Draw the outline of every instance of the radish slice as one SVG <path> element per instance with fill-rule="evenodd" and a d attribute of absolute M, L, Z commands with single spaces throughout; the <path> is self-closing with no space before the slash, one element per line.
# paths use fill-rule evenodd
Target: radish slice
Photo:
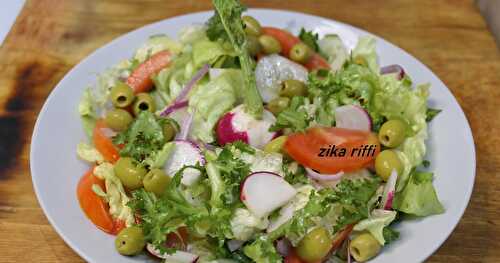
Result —
<path fill-rule="evenodd" d="M 396 74 L 396 78 L 399 80 L 403 79 L 405 75 L 405 71 L 404 70 L 400 65 L 394 64 L 393 65 L 389 65 L 381 68 L 380 70 L 380 74 L 384 75 L 387 74 Z"/>
<path fill-rule="evenodd" d="M 199 147 L 195 144 L 189 141 L 179 140 L 175 142 L 175 146 L 171 154 L 164 167 L 166 174 L 172 177 L 182 168 L 187 165 L 194 165 L 198 163 L 204 166 L 205 162 L 204 157 Z M 199 180 L 201 174 L 199 170 L 192 168 L 186 168 L 183 172 L 181 183 L 187 186 L 193 185 L 195 183 Z"/>
<path fill-rule="evenodd" d="M 227 246 L 230 252 L 236 251 L 237 250 L 242 247 L 242 246 L 245 242 L 246 241 L 236 240 L 230 240 L 227 242 Z"/>
<path fill-rule="evenodd" d="M 317 172 L 310 168 L 306 168 L 308 167 L 304 168 L 306 169 L 307 175 L 311 178 L 315 180 L 322 181 L 337 181 L 341 179 L 345 173 L 342 171 L 335 174 L 321 174 Z"/>
<path fill-rule="evenodd" d="M 277 174 L 268 172 L 256 172 L 249 175 L 242 184 L 241 187 L 240 199 L 253 214 L 259 217 L 263 217 L 285 204 L 293 198 L 297 192 L 287 181 Z"/>
<path fill-rule="evenodd" d="M 216 129 L 217 140 L 220 145 L 225 145 L 225 144 L 240 140 L 248 144 L 248 134 L 244 131 L 236 131 L 232 124 L 232 121 L 234 117 L 235 113 L 229 112 L 224 115 L 218 122 Z"/>
<path fill-rule="evenodd" d="M 147 251 L 158 258 L 165 259 L 165 262 L 174 263 L 192 263 L 197 262 L 199 256 L 194 254 L 182 251 L 177 251 L 172 254 L 165 254 L 167 253 L 162 254 L 159 250 L 155 248 L 153 244 L 149 243 L 148 243 L 146 247 Z"/>
<path fill-rule="evenodd" d="M 336 127 L 350 129 L 367 131 L 371 131 L 372 126 L 372 122 L 370 117 L 367 111 L 360 106 L 354 105 L 346 105 L 335 108 L 335 113 Z"/>
<path fill-rule="evenodd" d="M 216 128 L 217 141 L 221 145 L 239 140 L 240 140 L 256 148 L 261 149 L 276 136 L 276 132 L 269 132 L 269 129 L 276 119 L 272 113 L 266 110 L 264 110 L 261 120 L 256 119 L 251 115 L 245 112 L 244 105 L 239 105 L 231 111 L 225 114 L 219 121 Z"/>
<path fill-rule="evenodd" d="M 160 116 L 165 116 L 169 114 L 168 110 L 172 111 L 172 109 L 168 109 L 174 107 L 174 105 L 179 104 L 184 104 L 184 100 L 185 101 L 187 102 L 186 98 L 188 94 L 199 80 L 208 73 L 209 69 L 209 65 L 205 64 L 183 88 L 180 93 L 176 98 L 171 105 L 167 106 L 160 114 Z"/>
<path fill-rule="evenodd" d="M 382 195 L 381 208 L 387 210 L 391 210 L 392 208 L 392 203 L 395 191 L 395 188 L 397 180 L 398 175 L 396 170 L 392 170 L 392 171 L 384 187 L 383 193 Z"/>

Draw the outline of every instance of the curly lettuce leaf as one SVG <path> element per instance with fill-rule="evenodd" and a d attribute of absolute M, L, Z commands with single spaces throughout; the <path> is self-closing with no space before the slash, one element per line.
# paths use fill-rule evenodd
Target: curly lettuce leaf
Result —
<path fill-rule="evenodd" d="M 213 4 L 215 9 L 215 14 L 208 22 L 207 34 L 211 40 L 218 38 L 230 42 L 236 52 L 237 52 L 244 80 L 244 94 L 245 110 L 259 119 L 261 117 L 263 110 L 262 99 L 257 89 L 254 71 L 255 62 L 248 53 L 246 35 L 243 26 L 241 15 L 245 8 L 238 0 L 213 0 Z"/>
<path fill-rule="evenodd" d="M 143 111 L 139 115 L 129 127 L 128 129 L 120 133 L 113 139 L 115 144 L 124 144 L 124 147 L 120 151 L 120 156 L 129 156 L 140 162 L 148 158 L 153 154 L 161 150 L 165 143 L 165 139 L 163 133 L 162 122 L 163 120 L 156 118 L 154 114 L 147 111 Z"/>

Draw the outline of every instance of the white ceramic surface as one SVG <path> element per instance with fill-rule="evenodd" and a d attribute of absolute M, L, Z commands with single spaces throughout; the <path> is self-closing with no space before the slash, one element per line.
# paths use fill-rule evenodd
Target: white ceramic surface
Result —
<path fill-rule="evenodd" d="M 75 66 L 60 82 L 47 99 L 38 117 L 33 134 L 30 158 L 31 171 L 34 187 L 40 204 L 49 220 L 59 234 L 77 253 L 89 262 L 131 262 L 148 259 L 144 257 L 122 257 L 115 251 L 113 237 L 102 232 L 92 225 L 80 209 L 75 192 L 77 182 L 89 166 L 77 158 L 75 150 L 78 143 L 85 138 L 78 115 L 77 106 L 83 90 L 87 86 L 95 82 L 97 73 L 132 55 L 133 51 L 151 35 L 163 32 L 174 38 L 182 27 L 194 23 L 202 23 L 210 17 L 213 12 L 202 12 L 172 18 L 149 25 L 124 35 L 99 49 Z M 473 186 L 475 173 L 475 151 L 471 131 L 463 112 L 450 92 L 437 76 L 419 61 L 399 48 L 376 36 L 381 65 L 400 64 L 416 83 L 430 82 L 432 86 L 430 100 L 430 105 L 444 110 L 430 125 L 430 138 L 427 142 L 428 152 L 426 159 L 430 160 L 432 165 L 429 169 L 435 172 L 436 178 L 434 182 L 439 197 L 447 210 L 444 214 L 411 221 L 405 221 L 397 227 L 401 234 L 398 241 L 386 247 L 380 255 L 371 262 L 421 262 L 429 256 L 445 241 L 460 219 L 468 203 Z M 260 9 L 253 9 L 248 12 L 257 18 L 262 24 L 288 28 L 296 33 L 303 26 L 308 29 L 312 29 L 321 34 L 330 33 L 338 33 L 350 48 L 354 47 L 358 37 L 369 33 L 345 24 L 314 16 L 291 12 Z"/>

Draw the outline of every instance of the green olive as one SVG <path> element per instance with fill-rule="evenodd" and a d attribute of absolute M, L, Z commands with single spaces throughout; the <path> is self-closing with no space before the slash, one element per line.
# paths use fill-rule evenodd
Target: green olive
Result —
<path fill-rule="evenodd" d="M 122 82 L 118 82 L 111 90 L 110 93 L 110 97 L 112 102 L 115 107 L 123 108 L 128 106 L 133 102 L 135 97 L 134 94 L 133 90 L 126 84 Z"/>
<path fill-rule="evenodd" d="M 275 115 L 279 114 L 281 112 L 288 107 L 290 100 L 289 98 L 285 97 L 277 97 L 269 102 L 267 106 L 267 109 Z"/>
<path fill-rule="evenodd" d="M 177 128 L 173 121 L 167 121 L 163 126 L 163 134 L 166 141 L 172 141 L 175 137 L 177 132 Z"/>
<path fill-rule="evenodd" d="M 261 35 L 259 38 L 259 42 L 262 47 L 263 51 L 267 54 L 280 53 L 282 49 L 280 42 L 275 38 L 269 35 Z"/>
<path fill-rule="evenodd" d="M 381 251 L 381 246 L 375 238 L 369 233 L 365 232 L 360 234 L 351 241 L 349 248 L 351 254 L 357 262 L 365 262 L 371 259 L 377 255 Z"/>
<path fill-rule="evenodd" d="M 251 56 L 255 56 L 260 53 L 261 49 L 261 46 L 257 37 L 255 36 L 247 36 L 247 49 L 249 53 Z"/>
<path fill-rule="evenodd" d="M 309 262 L 318 261 L 324 258 L 328 254 L 330 250 L 332 245 L 332 241 L 327 230 L 322 227 L 317 227 L 304 236 L 304 237 L 299 243 L 297 247 L 297 255 L 303 260 Z"/>
<path fill-rule="evenodd" d="M 397 147 L 404 141 L 406 133 L 407 125 L 403 121 L 399 120 L 389 120 L 382 125 L 379 131 L 378 137 L 380 141 L 384 146 L 392 148 Z"/>
<path fill-rule="evenodd" d="M 114 167 L 114 171 L 117 177 L 118 177 L 125 187 L 131 190 L 134 190 L 142 187 L 142 182 L 143 178 L 147 172 L 145 168 L 140 166 L 137 166 L 135 160 L 129 157 L 122 157 L 116 162 Z"/>
<path fill-rule="evenodd" d="M 162 195 L 166 188 L 170 182 L 171 178 L 167 175 L 162 170 L 158 169 L 153 169 L 147 173 L 143 180 L 143 184 L 146 191 L 152 192 L 156 194 L 158 196 Z"/>
<path fill-rule="evenodd" d="M 133 109 L 135 116 L 139 115 L 140 112 L 145 111 L 154 112 L 156 109 L 154 99 L 147 93 L 139 93 L 138 92 L 136 101 L 134 102 Z"/>
<path fill-rule="evenodd" d="M 105 116 L 104 120 L 107 126 L 112 129 L 116 131 L 122 131 L 126 129 L 133 120 L 133 118 L 130 113 L 125 110 L 121 109 L 113 109 L 115 110 L 108 111 Z"/>
<path fill-rule="evenodd" d="M 389 177 L 394 169 L 400 176 L 403 171 L 403 165 L 401 161 L 395 152 L 391 150 L 384 150 L 378 154 L 375 160 L 375 170 L 377 174 L 385 181 L 387 181 Z"/>
<path fill-rule="evenodd" d="M 242 16 L 242 20 L 244 24 L 245 32 L 249 35 L 258 36 L 260 35 L 262 30 L 261 27 L 260 23 L 253 17 L 251 16 Z"/>
<path fill-rule="evenodd" d="M 307 62 L 312 55 L 312 52 L 310 48 L 305 44 L 301 42 L 300 42 L 296 44 L 290 49 L 289 55 L 290 59 L 294 61 L 299 63 L 303 63 Z"/>
<path fill-rule="evenodd" d="M 145 240 L 144 235 L 141 228 L 137 226 L 132 226 L 124 229 L 119 232 L 115 240 L 115 247 L 118 252 L 123 255 L 132 256 L 130 255 L 135 255 L 141 252 L 146 244 Z"/>
<path fill-rule="evenodd" d="M 289 97 L 287 98 L 292 98 L 296 96 L 306 96 L 307 94 L 307 90 L 306 85 L 302 82 L 298 80 L 293 79 L 284 80 L 281 84 L 280 96 Z"/>
<path fill-rule="evenodd" d="M 288 137 L 286 136 L 280 136 L 272 140 L 264 146 L 264 151 L 268 153 L 277 153 L 281 152 L 286 141 Z"/>
<path fill-rule="evenodd" d="M 367 66 L 367 62 L 365 58 L 360 56 L 356 56 L 358 57 L 355 57 L 353 61 L 355 61 L 353 62 L 359 65 L 366 66 Z"/>

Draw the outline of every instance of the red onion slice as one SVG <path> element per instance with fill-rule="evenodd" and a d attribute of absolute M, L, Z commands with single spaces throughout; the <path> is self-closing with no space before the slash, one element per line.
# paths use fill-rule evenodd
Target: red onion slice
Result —
<path fill-rule="evenodd" d="M 392 170 L 392 171 L 384 187 L 383 193 L 382 195 L 381 208 L 385 209 L 386 210 L 391 210 L 392 208 L 392 203 L 393 199 L 398 175 L 396 170 Z"/>
<path fill-rule="evenodd" d="M 285 257 L 289 254 L 292 248 L 292 246 L 289 240 L 285 238 L 280 238 L 282 239 L 277 240 L 276 245 L 276 249 L 278 253 Z"/>
<path fill-rule="evenodd" d="M 160 114 L 160 116 L 164 116 L 168 115 L 169 111 L 168 113 L 169 108 L 174 107 L 174 105 L 179 104 L 181 105 L 185 103 L 187 107 L 187 102 L 186 98 L 188 94 L 199 80 L 208 73 L 209 69 L 209 65 L 205 64 L 183 88 L 180 93 L 174 101 L 172 105 L 167 106 Z M 171 113 L 174 109 L 170 109 Z M 178 109 L 181 106 L 177 106 Z"/>
<path fill-rule="evenodd" d="M 389 65 L 381 68 L 380 70 L 380 74 L 384 75 L 387 74 L 396 74 L 398 80 L 399 80 L 403 79 L 405 75 L 405 71 L 404 70 L 400 65 L 394 64 L 393 65 Z"/>
<path fill-rule="evenodd" d="M 188 106 L 188 101 L 186 100 L 178 102 L 172 104 L 172 105 L 166 107 L 160 114 L 160 116 L 166 116 L 173 112 L 177 110 Z"/>
<path fill-rule="evenodd" d="M 342 171 L 335 174 L 321 174 L 311 169 L 306 167 L 305 170 L 306 168 L 307 175 L 311 178 L 315 180 L 322 181 L 337 181 L 341 179 L 344 174 L 344 172 Z"/>
<path fill-rule="evenodd" d="M 176 135 L 175 139 L 178 140 L 187 140 L 189 134 L 193 121 L 194 114 L 187 113 L 189 114 L 183 119 L 181 124 L 180 127 L 180 132 Z"/>

